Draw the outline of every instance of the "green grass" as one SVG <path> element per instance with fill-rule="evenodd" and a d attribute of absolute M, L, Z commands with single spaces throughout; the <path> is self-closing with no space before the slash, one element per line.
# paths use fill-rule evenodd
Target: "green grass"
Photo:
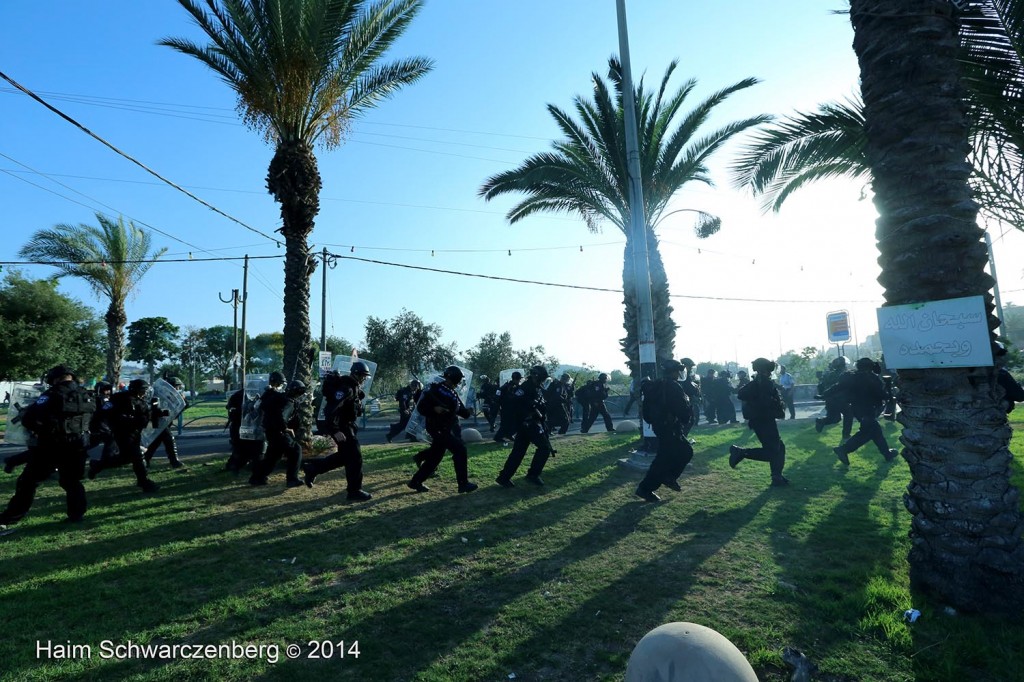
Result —
<path fill-rule="evenodd" d="M 780 654 L 784 645 L 800 648 L 817 664 L 825 681 L 1024 680 L 1024 627 L 979 616 L 953 616 L 909 590 L 906 564 L 909 518 L 901 499 L 909 474 L 901 460 L 889 465 L 867 447 L 853 455 L 847 472 L 830 455 L 839 431 L 816 434 L 807 422 L 779 424 L 788 446 L 788 489 L 769 489 L 767 465 L 753 461 L 728 469 L 727 446 L 754 437 L 742 427 L 697 430 L 697 454 L 681 481 L 683 493 L 664 492 L 665 502 L 645 505 L 632 495 L 639 475 L 616 465 L 633 439 L 625 435 L 556 439 L 558 453 L 545 470 L 546 487 L 505 490 L 491 484 L 508 451 L 489 443 L 471 446 L 470 471 L 482 488 L 472 495 L 454 495 L 453 471 L 447 459 L 428 494 L 414 495 L 403 486 L 412 471 L 410 447 L 366 447 L 366 488 L 376 496 L 367 504 L 347 504 L 340 471 L 321 478 L 314 489 L 284 490 L 281 472 L 262 490 L 220 472 L 224 456 L 210 456 L 182 474 L 156 468 L 161 492 L 146 498 L 135 490 L 129 470 L 112 471 L 87 486 L 91 508 L 83 528 L 63 526 L 63 493 L 54 481 L 43 485 L 31 515 L 0 544 L 0 672 L 4 679 L 273 680 L 319 679 L 441 682 L 497 680 L 621 680 L 630 652 L 643 633 L 667 621 L 692 621 L 720 630 L 746 654 L 762 680 L 788 680 Z M 120 643 L 213 644 L 233 642 L 281 646 L 280 660 L 103 660 L 101 641 Z M 358 641 L 359 657 L 286 661 L 283 643 Z M 92 659 L 60 661 L 35 659 L 37 640 L 92 645 Z M 901 613 L 912 606 L 924 612 L 917 624 L 904 624 Z M 14 476 L 0 480 L 0 497 L 12 494 Z"/>

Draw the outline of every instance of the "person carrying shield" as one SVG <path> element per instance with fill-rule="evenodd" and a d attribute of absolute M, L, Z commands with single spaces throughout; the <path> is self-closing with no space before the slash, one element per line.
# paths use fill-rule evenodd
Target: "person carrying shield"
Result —
<path fill-rule="evenodd" d="M 468 454 L 466 446 L 462 439 L 459 418 L 469 418 L 474 412 L 464 405 L 456 390 L 465 375 L 459 367 L 452 365 L 443 370 L 441 382 L 431 384 L 424 392 L 416 407 L 425 420 L 426 431 L 431 437 L 430 446 L 415 455 L 418 469 L 406 486 L 418 493 L 428 492 L 429 488 L 424 483 L 427 478 L 431 477 L 442 460 L 446 451 L 451 452 L 459 493 L 469 493 L 478 489 L 478 484 L 468 480 Z"/>

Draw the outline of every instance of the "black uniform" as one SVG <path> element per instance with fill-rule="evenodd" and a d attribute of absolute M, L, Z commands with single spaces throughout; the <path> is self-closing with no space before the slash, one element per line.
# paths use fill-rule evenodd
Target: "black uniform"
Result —
<path fill-rule="evenodd" d="M 164 448 L 171 468 L 180 468 L 184 466 L 178 456 L 178 449 L 176 441 L 169 424 L 161 430 L 145 450 L 144 460 L 148 469 L 153 456 L 162 444 Z M 167 416 L 157 403 L 153 402 L 151 406 L 151 423 L 154 428 L 158 428 L 162 417 Z"/>
<path fill-rule="evenodd" d="M 488 423 L 490 431 L 493 432 L 498 415 L 498 386 L 488 380 L 481 385 L 477 393 L 477 398 L 481 405 L 485 417 Z"/>
<path fill-rule="evenodd" d="M 607 384 L 596 380 L 588 382 L 577 396 L 583 409 L 583 413 L 581 425 L 581 433 L 588 433 L 598 416 L 602 416 L 607 432 L 614 432 L 612 420 L 605 403 L 609 395 Z"/>
<path fill-rule="evenodd" d="M 789 482 L 782 474 L 785 462 L 785 446 L 780 437 L 776 421 L 785 417 L 785 407 L 778 388 L 771 378 L 758 373 L 737 395 L 744 404 L 744 418 L 748 420 L 749 428 L 753 430 L 762 447 L 749 449 L 730 446 L 730 466 L 734 468 L 744 459 L 769 462 L 773 485 L 784 485 Z"/>
<path fill-rule="evenodd" d="M 823 374 L 817 388 L 818 394 L 825 399 L 826 417 L 816 419 L 815 427 L 819 434 L 825 426 L 842 422 L 842 439 L 844 440 L 850 437 L 854 417 L 850 409 L 848 397 L 842 392 L 831 390 L 838 385 L 842 377 L 848 373 L 844 368 L 831 368 Z"/>
<path fill-rule="evenodd" d="M 573 397 L 575 392 L 570 382 L 552 381 L 545 391 L 546 412 L 547 422 L 551 432 L 558 428 L 558 433 L 563 435 L 567 432 L 570 422 Z"/>
<path fill-rule="evenodd" d="M 395 398 L 399 414 L 399 421 L 390 425 L 389 431 L 386 435 L 387 442 L 391 442 L 394 437 L 404 431 L 419 399 L 422 392 L 421 390 L 414 390 L 409 386 L 405 386 L 396 391 Z"/>
<path fill-rule="evenodd" d="M 362 491 L 362 457 L 360 445 L 358 441 L 356 421 L 362 413 L 362 401 L 365 396 L 358 383 L 351 375 L 344 375 L 338 378 L 339 388 L 336 392 L 326 396 L 325 419 L 327 433 L 333 437 L 337 432 L 343 435 L 343 440 L 337 442 L 337 451 L 325 457 L 310 460 L 302 466 L 307 486 L 311 487 L 316 476 L 341 467 L 346 468 L 347 491 L 349 499 L 369 499 L 369 494 Z"/>
<path fill-rule="evenodd" d="M 30 406 L 21 415 L 24 427 L 37 436 L 38 444 L 32 451 L 28 462 L 16 481 L 16 491 L 4 511 L 0 513 L 0 524 L 8 525 L 19 522 L 29 511 L 39 484 L 51 476 L 54 470 L 58 471 L 60 486 L 65 490 L 67 503 L 67 520 L 74 522 L 81 520 L 86 512 L 87 504 L 84 488 L 81 482 L 84 474 L 89 416 L 95 408 L 95 403 L 74 380 L 59 383 L 48 389 Z M 91 409 L 84 411 L 83 404 L 87 399 L 91 404 Z"/>
<path fill-rule="evenodd" d="M 150 421 L 152 410 L 151 404 L 144 396 L 140 397 L 123 390 L 112 395 L 110 402 L 103 406 L 104 411 L 109 411 L 107 418 L 117 446 L 117 455 L 108 461 L 102 460 L 92 462 L 90 468 L 90 478 L 94 476 L 104 469 L 122 465 L 130 462 L 137 479 L 137 485 L 146 492 L 157 490 L 157 485 L 148 478 L 141 445 L 142 432 Z"/>
<path fill-rule="evenodd" d="M 693 379 L 688 373 L 687 377 L 680 382 L 681 387 L 689 400 L 690 412 L 690 417 L 686 424 L 683 425 L 682 434 L 685 438 L 697 423 L 699 419 L 699 407 L 703 400 L 700 384 Z"/>
<path fill-rule="evenodd" d="M 518 425 L 511 411 L 512 399 L 513 392 L 520 386 L 521 379 L 512 378 L 500 387 L 496 393 L 496 397 L 500 414 L 500 421 L 497 432 L 496 431 L 493 438 L 496 442 L 503 443 L 508 438 L 514 438 Z"/>
<path fill-rule="evenodd" d="M 538 382 L 531 376 L 512 391 L 509 402 L 508 417 L 516 423 L 516 433 L 512 448 L 502 469 L 497 478 L 497 483 L 511 488 L 511 479 L 522 462 L 531 443 L 535 445 L 536 449 L 526 476 L 527 479 L 536 484 L 542 484 L 540 476 L 546 463 L 552 452 L 545 420 L 546 409 L 543 390 Z"/>
<path fill-rule="evenodd" d="M 471 417 L 472 411 L 464 405 L 457 393 L 443 382 L 430 385 L 424 392 L 415 409 L 425 418 L 425 429 L 432 439 L 429 447 L 414 455 L 419 468 L 408 485 L 415 490 L 422 487 L 425 480 L 433 475 L 443 458 L 446 451 L 450 451 L 460 492 L 469 492 L 470 485 L 468 477 L 468 454 L 466 446 L 462 439 L 459 418 Z"/>
<path fill-rule="evenodd" d="M 645 386 L 645 395 L 658 394 L 664 408 L 658 412 L 664 416 L 650 422 L 657 438 L 657 453 L 645 476 L 638 487 L 637 494 L 646 498 L 662 485 L 678 488 L 676 481 L 692 459 L 694 453 L 692 447 L 685 437 L 685 430 L 689 427 L 692 416 L 690 401 L 683 387 L 678 381 L 670 379 L 662 379 Z M 649 417 L 653 409 L 648 409 Z"/>
<path fill-rule="evenodd" d="M 704 387 L 704 393 L 714 402 L 714 411 L 717 416 L 717 420 L 719 424 L 731 423 L 737 423 L 735 408 L 731 396 L 735 392 L 730 382 L 729 375 L 723 374 L 712 381 L 710 386 Z"/>
<path fill-rule="evenodd" d="M 301 446 L 293 434 L 300 427 L 295 400 L 282 392 L 267 388 L 261 399 L 262 423 L 267 444 L 267 449 L 263 459 L 254 464 L 249 483 L 253 485 L 266 485 L 268 478 L 282 457 L 286 459 L 286 484 L 290 487 L 302 485 L 303 481 L 299 478 L 302 456 Z"/>
<path fill-rule="evenodd" d="M 883 381 L 869 367 L 853 372 L 847 372 L 824 395 L 827 399 L 831 393 L 841 393 L 847 401 L 850 414 L 859 421 L 860 427 L 847 441 L 833 450 L 843 464 L 849 464 L 848 455 L 869 441 L 873 442 L 887 461 L 892 460 L 898 452 L 890 449 L 878 420 L 878 416 L 882 411 L 886 397 Z"/>

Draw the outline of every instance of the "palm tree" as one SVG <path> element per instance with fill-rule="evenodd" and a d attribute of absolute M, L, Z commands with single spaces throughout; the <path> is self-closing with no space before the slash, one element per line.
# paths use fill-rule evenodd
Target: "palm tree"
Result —
<path fill-rule="evenodd" d="M 626 337 L 620 342 L 633 375 L 639 370 L 638 345 L 636 325 L 637 287 L 631 263 L 634 246 L 629 232 L 628 178 L 622 96 L 622 75 L 619 61 L 614 57 L 609 60 L 608 82 L 593 73 L 593 101 L 577 96 L 573 99 L 578 120 L 552 104 L 547 107 L 566 139 L 554 142 L 552 152 L 533 155 L 517 168 L 488 178 L 478 193 L 488 200 L 507 193 L 522 193 L 528 196 L 509 211 L 506 217 L 512 224 L 542 210 L 580 214 L 592 232 L 599 232 L 602 220 L 610 222 L 627 236 L 623 274 Z M 646 218 L 656 346 L 659 359 L 673 356 L 676 325 L 671 318 L 668 281 L 654 231 L 673 195 L 688 182 L 712 184 L 707 167 L 708 159 L 734 135 L 771 119 L 765 115 L 754 116 L 705 133 L 701 129 L 715 107 L 731 95 L 758 82 L 751 77 L 712 94 L 684 115 L 680 113 L 697 82 L 691 78 L 672 94 L 667 94 L 668 83 L 677 66 L 675 61 L 668 66 L 656 93 L 645 91 L 642 79 L 637 86 L 635 95 L 643 194 Z M 720 218 L 697 210 L 699 217 L 694 230 L 700 238 L 712 235 L 720 228 Z"/>
<path fill-rule="evenodd" d="M 1024 0 L 973 0 L 968 5 L 961 20 L 959 60 L 963 71 L 971 130 L 971 185 L 980 203 L 983 216 L 1024 231 L 1024 45 Z M 815 113 L 797 113 L 757 132 L 733 166 L 734 182 L 763 197 L 763 209 L 778 211 L 792 193 L 809 182 L 830 177 L 846 177 L 869 182 L 872 174 L 864 155 L 865 138 L 863 102 L 858 95 L 844 102 L 822 104 Z"/>
<path fill-rule="evenodd" d="M 416 57 L 380 64 L 382 56 L 406 29 L 422 5 L 418 0 L 207 0 L 178 0 L 211 42 L 206 45 L 172 37 L 160 43 L 200 60 L 236 91 L 245 122 L 274 141 L 275 151 L 267 177 L 267 189 L 281 205 L 282 231 L 286 246 L 284 305 L 284 365 L 290 375 L 295 367 L 295 377 L 309 384 L 310 368 L 304 359 L 310 344 L 309 313 L 309 279 L 316 265 L 307 241 L 319 210 L 320 177 L 313 149 L 317 143 L 328 149 L 339 146 L 351 120 L 429 72 L 431 61 Z M 302 415 L 305 441 L 313 417 L 306 408 Z"/>
<path fill-rule="evenodd" d="M 991 278 L 984 270 L 987 258 L 970 185 L 968 104 L 960 77 L 958 19 L 954 5 L 946 0 L 851 0 L 851 19 L 855 31 L 854 46 L 860 65 L 864 106 L 865 158 L 871 170 L 875 204 L 879 214 L 876 231 L 886 306 L 978 295 L 987 301 L 990 329 L 999 323 L 992 315 Z M 1002 395 L 993 367 L 899 370 L 903 454 L 913 476 L 903 500 L 912 517 L 909 563 L 912 585 L 960 609 L 1019 614 L 1024 605 L 1024 545 L 1021 541 L 1022 519 L 1018 492 L 1010 483 L 1010 428 L 997 399 Z"/>
<path fill-rule="evenodd" d="M 127 322 L 125 303 L 153 262 L 166 252 L 166 247 L 152 252 L 152 234 L 120 218 L 115 221 L 97 212 L 98 227 L 85 224 L 74 225 L 62 224 L 36 232 L 19 252 L 21 257 L 55 265 L 60 271 L 58 277 L 70 276 L 84 280 L 98 296 L 107 299 L 109 303 L 105 317 L 107 336 L 106 379 L 115 384 L 119 378 L 125 347 L 124 327 Z"/>

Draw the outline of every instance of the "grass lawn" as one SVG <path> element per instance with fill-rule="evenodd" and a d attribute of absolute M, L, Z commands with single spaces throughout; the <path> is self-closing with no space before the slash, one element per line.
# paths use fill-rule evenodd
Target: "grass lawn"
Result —
<path fill-rule="evenodd" d="M 736 643 L 763 680 L 788 680 L 780 655 L 784 645 L 799 648 L 820 667 L 820 681 L 1024 680 L 1024 625 L 978 616 L 953 615 L 909 591 L 906 564 L 909 518 L 901 499 L 909 474 L 902 460 L 889 464 L 867 447 L 854 454 L 848 472 L 831 455 L 839 427 L 817 435 L 809 421 L 779 423 L 788 451 L 789 488 L 769 489 L 767 464 L 744 461 L 735 472 L 727 464 L 727 445 L 754 439 L 744 427 L 698 428 L 696 456 L 681 480 L 683 493 L 664 490 L 661 504 L 644 504 L 633 495 L 639 475 L 616 465 L 634 439 L 624 434 L 557 438 L 558 456 L 548 462 L 543 490 L 522 482 L 509 491 L 492 484 L 507 451 L 491 443 L 470 446 L 470 469 L 481 490 L 458 496 L 448 459 L 426 495 L 406 490 L 414 447 L 365 447 L 365 488 L 375 494 L 369 504 L 347 504 L 341 471 L 319 478 L 315 489 L 285 489 L 280 471 L 267 488 L 253 489 L 222 471 L 223 455 L 194 461 L 186 473 L 155 469 L 162 490 L 150 497 L 138 493 L 129 469 L 111 471 L 87 485 L 91 509 L 82 528 L 63 525 L 63 493 L 54 480 L 44 484 L 29 517 L 0 542 L 0 673 L 3 679 L 269 680 L 468 681 L 535 680 L 621 680 L 632 648 L 647 631 L 667 621 L 691 621 L 714 628 Z M 280 647 L 254 659 L 110 658 L 110 646 L 131 643 L 172 645 L 245 644 Z M 37 642 L 91 646 L 66 660 L 37 658 Z M 915 625 L 903 623 L 903 610 L 913 607 L 923 611 Z M 13 494 L 14 476 L 0 479 L 0 498 Z M 285 643 L 299 644 L 302 658 L 288 660 Z M 893 446 L 895 426 L 884 426 Z"/>

